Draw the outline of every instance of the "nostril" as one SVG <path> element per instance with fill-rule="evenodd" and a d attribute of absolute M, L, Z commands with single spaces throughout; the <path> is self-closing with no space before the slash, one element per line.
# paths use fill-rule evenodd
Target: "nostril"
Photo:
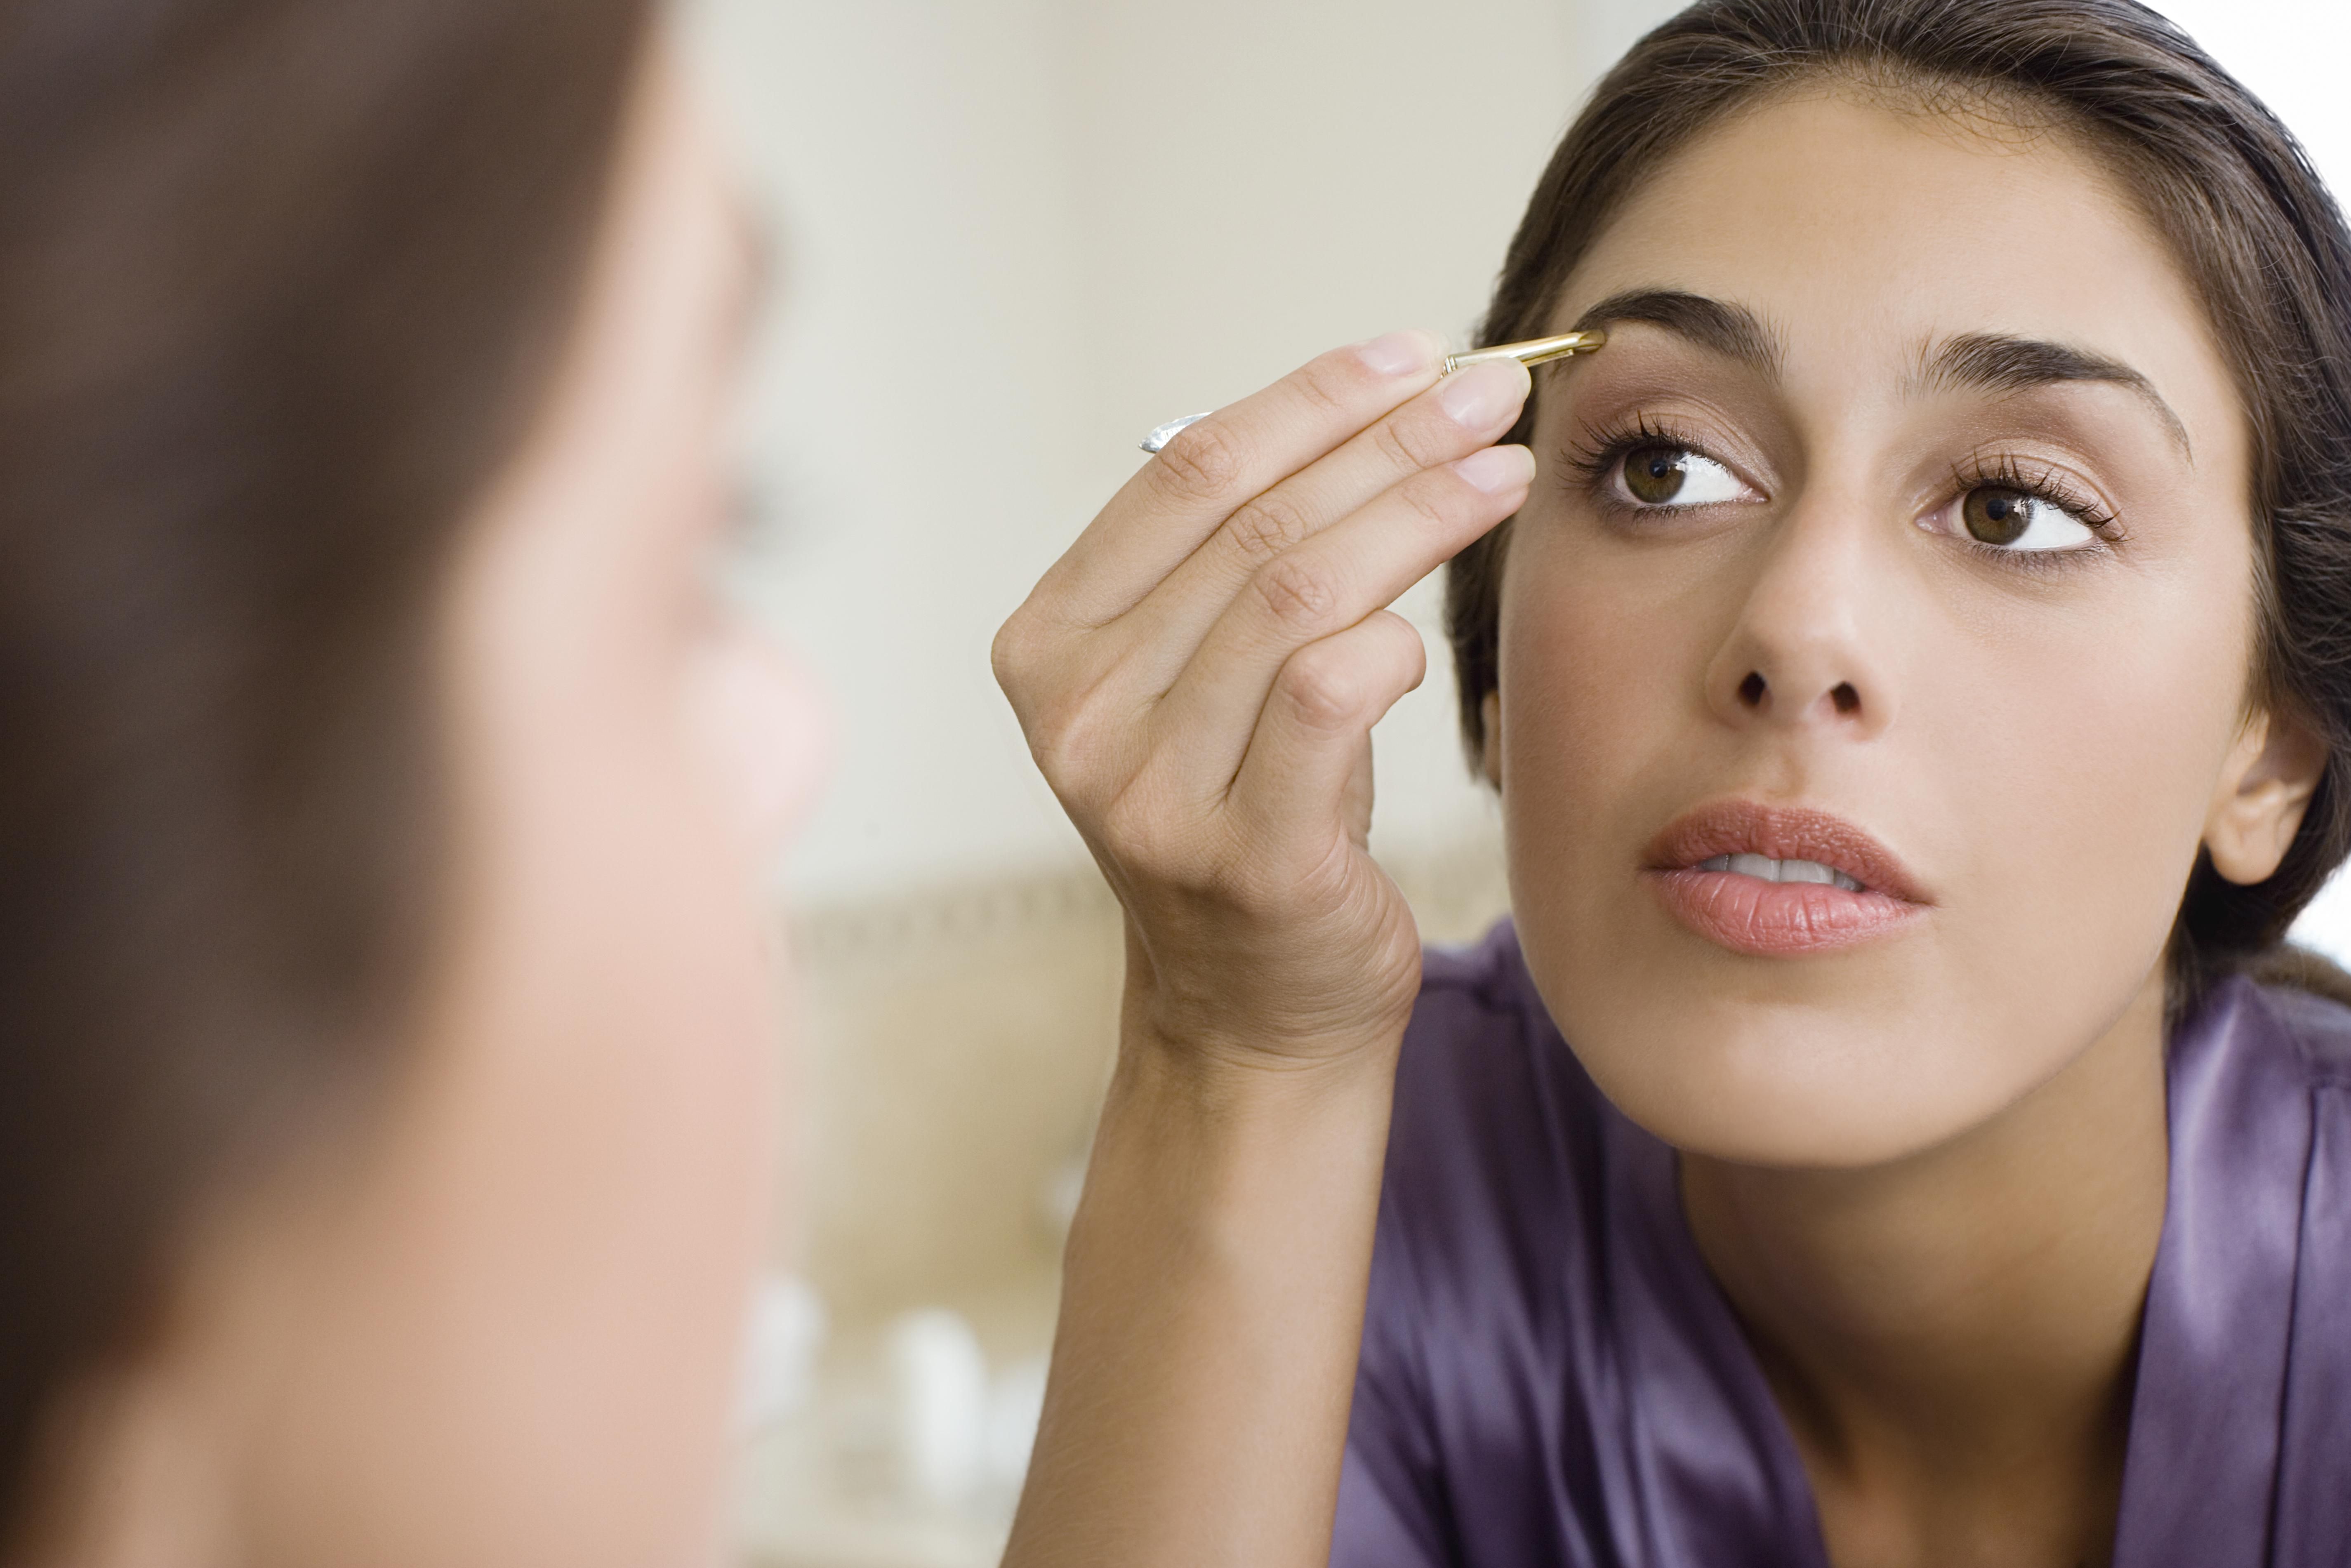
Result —
<path fill-rule="evenodd" d="M 1743 705 L 1750 708 L 1761 707 L 1767 691 L 1767 683 L 1759 672 L 1750 671 L 1744 679 L 1738 689 L 1739 698 Z"/>
<path fill-rule="evenodd" d="M 1835 711 L 1841 716 L 1850 716 L 1858 710 L 1860 704 L 1859 694 L 1850 683 L 1842 683 L 1834 688 L 1831 696 Z"/>

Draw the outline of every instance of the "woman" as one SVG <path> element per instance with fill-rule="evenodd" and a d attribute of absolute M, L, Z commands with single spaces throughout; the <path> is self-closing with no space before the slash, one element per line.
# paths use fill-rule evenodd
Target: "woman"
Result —
<path fill-rule="evenodd" d="M 726 530 L 718 459 L 733 359 L 757 268 L 716 158 L 639 0 L 36 0 L 0 36 L 0 1559 L 39 1564 L 639 1564 L 691 1563 L 714 1552 L 736 1329 L 765 1237 L 773 1009 L 755 880 L 820 755 L 799 681 L 713 601 L 705 570 Z"/>
<path fill-rule="evenodd" d="M 2351 1501 L 2351 1012 L 2289 986 L 2283 933 L 2350 845 L 2351 238 L 2292 139 L 2182 35 L 2130 0 L 1704 0 L 1635 47 L 1566 135 L 1510 252 L 1485 340 L 1602 328 L 1607 346 L 1529 383 L 1508 365 L 1438 380 L 1433 345 L 1408 334 L 1336 353 L 1190 430 L 1136 476 L 1004 631 L 998 664 L 1045 769 L 1125 902 L 1131 936 L 1123 1047 L 1071 1251 L 1062 1341 L 1014 1559 L 1351 1563 L 2299 1563 L 2344 1560 Z M 1423 673 L 1417 639 L 1383 606 L 1449 556 L 1451 629 L 1472 756 L 1501 794 L 1516 918 L 1474 954 L 1420 961 L 1407 912 L 1364 853 L 1370 724 Z"/>

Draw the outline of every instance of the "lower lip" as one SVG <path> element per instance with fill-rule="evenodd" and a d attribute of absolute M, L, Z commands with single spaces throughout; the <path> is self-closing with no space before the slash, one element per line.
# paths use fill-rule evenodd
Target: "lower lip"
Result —
<path fill-rule="evenodd" d="M 1684 869 L 1646 874 L 1669 913 L 1696 934 L 1734 953 L 1782 958 L 1840 950 L 1887 936 L 1919 916 L 1923 906 L 1873 891 L 1853 892 L 1830 884 L 1771 882 L 1736 873 Z"/>

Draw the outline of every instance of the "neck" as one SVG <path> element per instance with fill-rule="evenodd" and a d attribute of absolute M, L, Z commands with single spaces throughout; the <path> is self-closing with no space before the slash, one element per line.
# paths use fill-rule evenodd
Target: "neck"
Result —
<path fill-rule="evenodd" d="M 1964 1560 L 1951 1528 L 2016 1560 L 2086 1561 L 2105 1556 L 2114 1525 L 2139 1319 L 2163 1218 L 2168 1169 L 2159 973 L 2110 1030 L 2064 1071 L 1991 1121 L 1947 1144 L 1887 1166 L 1855 1170 L 1768 1169 L 1684 1156 L 1683 1198 L 1698 1246 L 1745 1325 L 1811 1474 L 1837 1562 Z M 2006 1544 L 1985 1539 L 1990 1520 Z"/>

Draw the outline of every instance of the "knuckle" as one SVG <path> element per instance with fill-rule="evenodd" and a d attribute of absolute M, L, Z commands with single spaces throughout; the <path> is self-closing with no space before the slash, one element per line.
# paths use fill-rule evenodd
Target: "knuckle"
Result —
<path fill-rule="evenodd" d="M 1429 471 L 1401 488 L 1400 500 L 1421 520 L 1437 529 L 1450 529 L 1460 523 L 1468 510 L 1467 497 L 1475 493 L 1467 483 L 1447 473 Z"/>
<path fill-rule="evenodd" d="M 1297 374 L 1295 384 L 1299 396 L 1311 413 L 1318 414 L 1344 414 L 1351 412 L 1361 376 L 1362 361 L 1351 352 L 1343 350 L 1310 361 Z"/>
<path fill-rule="evenodd" d="M 1160 486 L 1183 501 L 1224 503 L 1238 490 L 1250 465 L 1244 442 L 1226 423 L 1213 417 L 1188 427 L 1159 453 L 1155 469 Z"/>
<path fill-rule="evenodd" d="M 1317 644 L 1298 651 L 1285 664 L 1277 685 L 1300 724 L 1320 731 L 1343 731 L 1355 727 L 1368 702 L 1366 684 L 1354 664 L 1326 645 Z"/>
<path fill-rule="evenodd" d="M 1074 810 L 1090 808 L 1101 796 L 1104 780 L 1116 777 L 1123 759 L 1132 753 L 1132 731 L 1122 714 L 1096 690 L 1079 684 L 1063 685 L 1034 706 L 1025 723 L 1025 736 L 1040 770 L 1061 799 Z"/>
<path fill-rule="evenodd" d="M 1106 763 L 1107 747 L 1099 731 L 1080 722 L 1058 726 L 1031 744 L 1039 769 L 1058 802 L 1081 834 L 1090 837 L 1108 831 L 1109 816 L 1118 794 L 1114 771 Z"/>
<path fill-rule="evenodd" d="M 990 653 L 991 668 L 999 688 L 1018 705 L 1027 694 L 1029 672 L 1034 666 L 1034 635 L 1023 615 L 1017 613 L 1003 623 L 991 642 Z"/>
<path fill-rule="evenodd" d="M 1276 556 L 1259 570 L 1251 580 L 1254 593 L 1277 624 L 1298 631 L 1312 631 L 1322 627 L 1336 612 L 1342 596 L 1329 569 L 1291 553 Z"/>
<path fill-rule="evenodd" d="M 1412 471 L 1427 466 L 1405 432 L 1403 421 L 1392 419 L 1379 423 L 1367 433 L 1367 439 L 1375 454 L 1393 470 Z"/>
<path fill-rule="evenodd" d="M 1256 497 L 1237 510 L 1225 525 L 1227 536 L 1244 559 L 1254 564 L 1268 561 L 1307 538 L 1311 531 L 1311 522 L 1292 500 L 1277 489 Z"/>
<path fill-rule="evenodd" d="M 1100 832 L 1107 849 L 1130 871 L 1148 875 L 1162 841 L 1159 826 L 1148 813 L 1138 809 L 1130 791 L 1118 796 L 1105 804 L 1100 819 Z"/>
<path fill-rule="evenodd" d="M 1375 426 L 1374 441 L 1383 457 L 1398 470 L 1415 471 L 1429 468 L 1458 455 L 1447 436 L 1426 421 L 1401 415 Z"/>
<path fill-rule="evenodd" d="M 1206 870 L 1187 826 L 1145 779 L 1137 779 L 1103 805 L 1100 819 L 1102 838 L 1106 847 L 1123 868 L 1138 878 L 1162 885 L 1189 887 L 1200 883 Z"/>
<path fill-rule="evenodd" d="M 1088 750 L 1081 720 L 1077 714 L 1056 706 L 1037 713 L 1029 727 L 1028 742 L 1040 772 L 1057 790 L 1074 788 L 1081 778 Z"/>
<path fill-rule="evenodd" d="M 1220 855 L 1198 866 L 1189 890 L 1219 907 L 1253 915 L 1262 915 L 1273 902 L 1268 895 L 1270 890 L 1261 862 L 1254 856 Z"/>

